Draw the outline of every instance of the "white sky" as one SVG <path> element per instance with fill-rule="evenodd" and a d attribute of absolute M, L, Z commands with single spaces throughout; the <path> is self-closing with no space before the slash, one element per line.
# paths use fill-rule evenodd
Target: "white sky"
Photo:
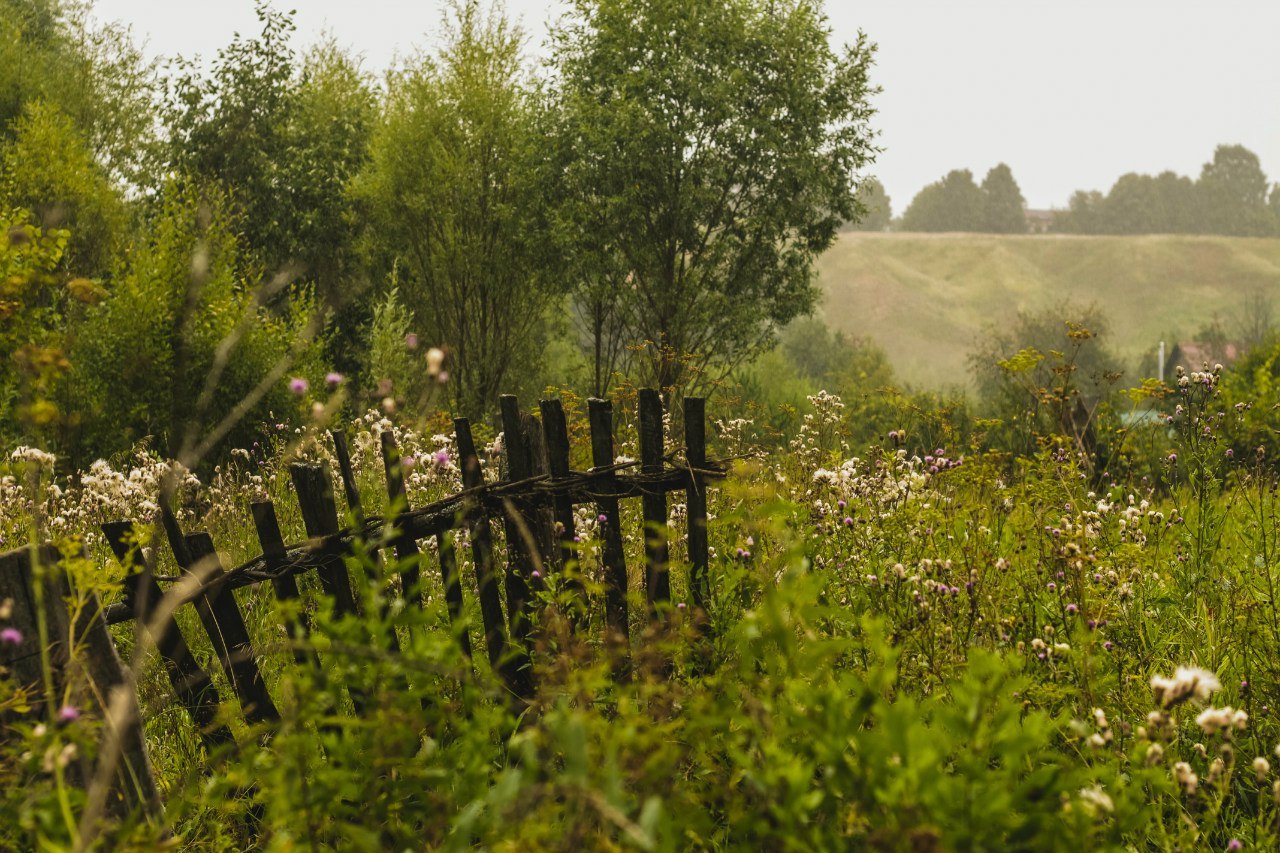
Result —
<path fill-rule="evenodd" d="M 827 0 L 835 39 L 849 42 L 861 27 L 880 47 L 874 81 L 883 88 L 876 123 L 884 151 L 871 171 L 884 181 L 898 213 L 920 188 L 953 168 L 971 168 L 979 180 L 998 161 L 1008 162 L 1032 207 L 1064 206 L 1074 189 L 1107 189 L 1123 172 L 1172 170 L 1195 177 L 1218 143 L 1241 143 L 1259 155 L 1272 181 L 1280 181 L 1280 0 Z M 369 69 L 383 69 L 397 53 L 432 43 L 441 17 L 442 0 L 296 0 L 276 6 L 296 9 L 300 48 L 326 30 L 365 56 Z M 97 17 L 129 24 L 151 55 L 211 56 L 237 32 L 256 32 L 253 0 L 95 0 Z M 559 4 L 534 0 L 508 0 L 508 10 L 522 21 L 536 51 Z"/>

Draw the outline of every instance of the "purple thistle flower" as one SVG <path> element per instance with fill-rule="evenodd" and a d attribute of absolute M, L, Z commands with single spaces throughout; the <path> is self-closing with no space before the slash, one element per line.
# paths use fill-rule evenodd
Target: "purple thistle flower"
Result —
<path fill-rule="evenodd" d="M 300 395 L 306 393 L 309 388 L 309 382 L 304 378 L 296 377 L 290 380 L 289 387 L 293 394 Z"/>
<path fill-rule="evenodd" d="M 597 521 L 601 524 L 604 524 L 608 522 L 608 516 L 602 513 L 598 515 Z"/>
<path fill-rule="evenodd" d="M 325 378 L 326 384 L 332 389 L 340 385 L 345 381 L 345 377 L 341 373 L 335 372 L 329 372 Z"/>
<path fill-rule="evenodd" d="M 848 527 L 852 526 L 854 522 L 851 517 L 846 516 L 843 521 L 844 526 Z"/>
<path fill-rule="evenodd" d="M 16 646 L 22 644 L 24 638 L 22 634 L 18 629 L 11 627 L 7 627 L 0 631 L 0 643 Z"/>
<path fill-rule="evenodd" d="M 542 577 L 541 572 L 535 569 L 531 574 L 531 578 L 538 579 Z"/>
<path fill-rule="evenodd" d="M 414 333 L 411 332 L 405 335 L 405 345 L 408 350 L 415 350 L 419 345 L 419 337 Z"/>
<path fill-rule="evenodd" d="M 1076 604 L 1071 603 L 1066 606 L 1066 610 L 1068 614 L 1074 615 L 1078 612 L 1078 608 Z"/>
<path fill-rule="evenodd" d="M 57 719 L 61 722 L 67 723 L 76 721 L 80 717 L 81 713 L 77 708 L 71 705 L 64 705 L 59 710 L 57 714 Z"/>
<path fill-rule="evenodd" d="M 450 459 L 448 451 L 444 449 L 441 449 L 436 452 L 434 459 L 435 459 L 435 464 L 439 467 L 443 467 L 449 464 Z"/>
<path fill-rule="evenodd" d="M 1114 648 L 1114 644 L 1109 640 L 1104 642 L 1103 646 L 1106 651 L 1110 651 Z"/>
<path fill-rule="evenodd" d="M 1243 849 L 1243 841 L 1233 838 L 1229 841 L 1226 849 L 1229 851 L 1239 851 Z"/>
<path fill-rule="evenodd" d="M 686 608 L 686 604 L 683 602 L 679 602 L 676 606 L 677 608 L 682 610 Z"/>

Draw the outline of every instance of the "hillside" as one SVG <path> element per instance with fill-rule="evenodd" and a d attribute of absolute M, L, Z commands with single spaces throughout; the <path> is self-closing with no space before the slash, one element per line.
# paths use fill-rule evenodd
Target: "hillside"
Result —
<path fill-rule="evenodd" d="M 832 328 L 872 339 L 887 352 L 900 378 L 924 388 L 968 384 L 967 358 L 978 335 L 990 325 L 1006 322 L 1021 309 L 1036 310 L 1068 303 L 1098 306 L 1110 322 L 1110 346 L 1133 365 L 1144 352 L 1154 350 L 1162 336 L 1191 337 L 1216 315 L 1229 325 L 1242 310 L 1245 295 L 1262 287 L 1273 292 L 1280 309 L 1280 239 L 1264 239 L 1161 235 L 1121 237 L 1083 236 L 1008 236 L 977 234 L 844 234 L 817 263 L 819 282 L 826 296 L 820 313 Z"/>

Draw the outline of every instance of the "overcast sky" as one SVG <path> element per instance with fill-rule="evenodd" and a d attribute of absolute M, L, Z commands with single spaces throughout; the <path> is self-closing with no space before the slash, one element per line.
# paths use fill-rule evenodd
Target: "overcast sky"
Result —
<path fill-rule="evenodd" d="M 898 213 L 920 188 L 953 168 L 971 168 L 978 180 L 997 162 L 1009 163 L 1031 207 L 1065 206 L 1073 189 L 1107 189 L 1123 172 L 1172 170 L 1194 176 L 1219 143 L 1240 143 L 1255 151 L 1274 182 L 1280 179 L 1280 0 L 848 0 L 827 3 L 835 39 L 849 41 L 862 29 L 880 46 L 874 81 L 881 87 L 876 124 L 884 150 L 873 170 L 885 183 Z M 441 0 L 295 0 L 278 8 L 296 8 L 300 46 L 327 30 L 365 56 L 368 68 L 383 69 L 398 52 L 433 43 L 440 19 Z M 151 55 L 211 56 L 238 31 L 250 33 L 257 27 L 251 0 L 95 0 L 98 18 L 128 23 Z M 558 3 L 508 0 L 507 9 L 523 22 L 535 53 Z"/>

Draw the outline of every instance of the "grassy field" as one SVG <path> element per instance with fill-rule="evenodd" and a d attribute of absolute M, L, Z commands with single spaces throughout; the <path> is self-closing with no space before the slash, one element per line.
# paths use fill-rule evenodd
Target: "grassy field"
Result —
<path fill-rule="evenodd" d="M 1110 345 L 1135 368 L 1143 353 L 1154 350 L 1162 338 L 1190 339 L 1216 315 L 1229 330 L 1242 310 L 1246 295 L 1263 287 L 1280 294 L 1280 240 L 1190 236 L 1009 236 L 974 234 L 843 234 L 818 263 L 819 282 L 826 295 L 822 311 L 828 324 L 847 333 L 870 338 L 886 350 L 899 377 L 914 385 L 937 388 L 968 383 L 967 359 L 976 337 L 992 324 L 1005 323 L 1020 310 L 1037 310 L 1069 303 L 1100 308 L 1111 323 Z"/>

